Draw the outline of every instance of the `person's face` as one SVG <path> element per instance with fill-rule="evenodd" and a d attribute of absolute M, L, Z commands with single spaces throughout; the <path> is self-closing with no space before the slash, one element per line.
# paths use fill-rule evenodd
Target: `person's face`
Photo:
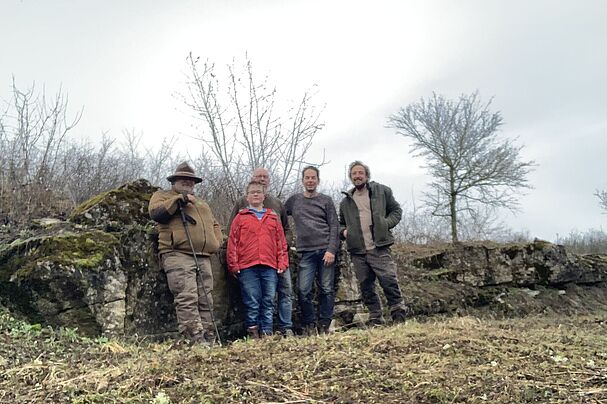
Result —
<path fill-rule="evenodd" d="M 365 168 L 364 167 L 359 165 L 354 165 L 356 166 L 353 166 L 350 172 L 350 177 L 353 184 L 357 187 L 359 187 L 367 183 L 368 179 Z"/>
<path fill-rule="evenodd" d="M 258 185 L 251 185 L 247 191 L 246 199 L 250 206 L 258 206 L 262 205 L 265 198 L 263 187 Z"/>
<path fill-rule="evenodd" d="M 311 193 L 315 192 L 319 184 L 319 179 L 317 175 L 315 170 L 311 169 L 308 169 L 304 171 L 304 172 L 302 181 L 304 188 L 307 192 Z"/>
<path fill-rule="evenodd" d="M 265 169 L 255 169 L 253 173 L 252 179 L 255 181 L 259 182 L 262 184 L 267 188 L 269 186 L 270 180 L 269 172 Z"/>
<path fill-rule="evenodd" d="M 191 194 L 193 194 L 193 190 L 195 185 L 195 181 L 191 179 L 183 178 L 177 178 L 173 184 L 173 189 L 177 192 L 181 193 L 185 192 Z"/>

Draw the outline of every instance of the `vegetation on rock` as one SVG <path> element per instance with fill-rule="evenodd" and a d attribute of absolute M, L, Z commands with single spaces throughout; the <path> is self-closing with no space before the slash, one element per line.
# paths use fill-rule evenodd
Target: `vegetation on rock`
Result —
<path fill-rule="evenodd" d="M 0 281 L 7 281 L 11 278 L 27 278 L 34 269 L 46 264 L 51 264 L 56 267 L 63 268 L 97 269 L 101 268 L 104 261 L 116 255 L 116 250 L 119 246 L 119 240 L 111 234 L 94 230 L 78 233 L 67 232 L 53 236 L 42 236 L 29 238 L 25 240 L 18 239 L 0 249 Z"/>
<path fill-rule="evenodd" d="M 152 194 L 158 188 L 150 185 L 146 180 L 141 179 L 123 185 L 119 187 L 95 196 L 74 208 L 69 218 L 71 222 L 89 225 L 101 226 L 106 228 L 110 225 L 117 225 L 120 227 L 135 223 L 144 224 L 150 221 L 147 209 L 147 205 Z"/>

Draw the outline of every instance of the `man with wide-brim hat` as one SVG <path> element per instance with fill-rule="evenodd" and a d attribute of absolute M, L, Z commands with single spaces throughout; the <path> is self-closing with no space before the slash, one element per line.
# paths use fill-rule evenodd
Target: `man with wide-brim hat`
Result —
<path fill-rule="evenodd" d="M 186 161 L 178 165 L 174 173 L 166 178 L 171 184 L 171 190 L 159 190 L 152 195 L 149 205 L 149 215 L 156 222 L 159 234 L 159 253 L 161 265 L 167 276 L 168 285 L 174 297 L 179 330 L 185 337 L 196 343 L 211 345 L 215 342 L 216 336 L 214 330 L 212 314 L 213 304 L 212 296 L 213 281 L 210 256 L 219 249 L 222 238 L 221 230 L 207 203 L 194 195 L 194 185 L 203 181 Z M 184 209 L 191 245 L 183 222 L 180 209 Z M 197 260 L 200 271 L 197 271 Z"/>
<path fill-rule="evenodd" d="M 196 184 L 202 182 L 202 178 L 196 176 L 193 169 L 189 166 L 187 162 L 182 162 L 184 163 L 179 164 L 176 169 L 175 173 L 167 177 L 167 179 L 171 184 L 175 184 L 176 180 L 181 179 L 189 179 L 193 180 Z"/>

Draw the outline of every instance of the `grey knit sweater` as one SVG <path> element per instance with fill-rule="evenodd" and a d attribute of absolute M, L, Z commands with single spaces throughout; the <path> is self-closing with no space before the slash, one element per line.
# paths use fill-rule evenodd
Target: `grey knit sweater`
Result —
<path fill-rule="evenodd" d="M 292 216 L 295 223 L 296 245 L 298 252 L 319 250 L 324 249 L 336 255 L 339 243 L 339 237 L 338 233 L 339 225 L 335 207 L 332 200 L 328 195 L 320 194 L 310 198 L 305 197 L 302 192 L 292 196 L 286 201 L 285 206 L 287 214 Z"/>

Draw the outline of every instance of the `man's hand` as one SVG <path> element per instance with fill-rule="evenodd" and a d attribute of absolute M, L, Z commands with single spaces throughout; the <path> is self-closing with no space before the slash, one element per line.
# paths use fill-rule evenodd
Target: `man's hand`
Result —
<path fill-rule="evenodd" d="M 324 255 L 323 258 L 324 265 L 327 266 L 332 265 L 335 261 L 335 254 L 332 253 L 327 251 Z"/>
<path fill-rule="evenodd" d="M 185 204 L 190 203 L 195 203 L 195 196 L 186 192 L 183 192 L 182 194 L 183 200 Z"/>
<path fill-rule="evenodd" d="M 285 269 L 278 269 L 277 272 L 279 274 L 281 274 L 285 272 L 287 268 L 283 268 Z"/>
<path fill-rule="evenodd" d="M 343 233 L 343 237 L 346 238 L 347 238 L 347 229 L 344 229 Z"/>

